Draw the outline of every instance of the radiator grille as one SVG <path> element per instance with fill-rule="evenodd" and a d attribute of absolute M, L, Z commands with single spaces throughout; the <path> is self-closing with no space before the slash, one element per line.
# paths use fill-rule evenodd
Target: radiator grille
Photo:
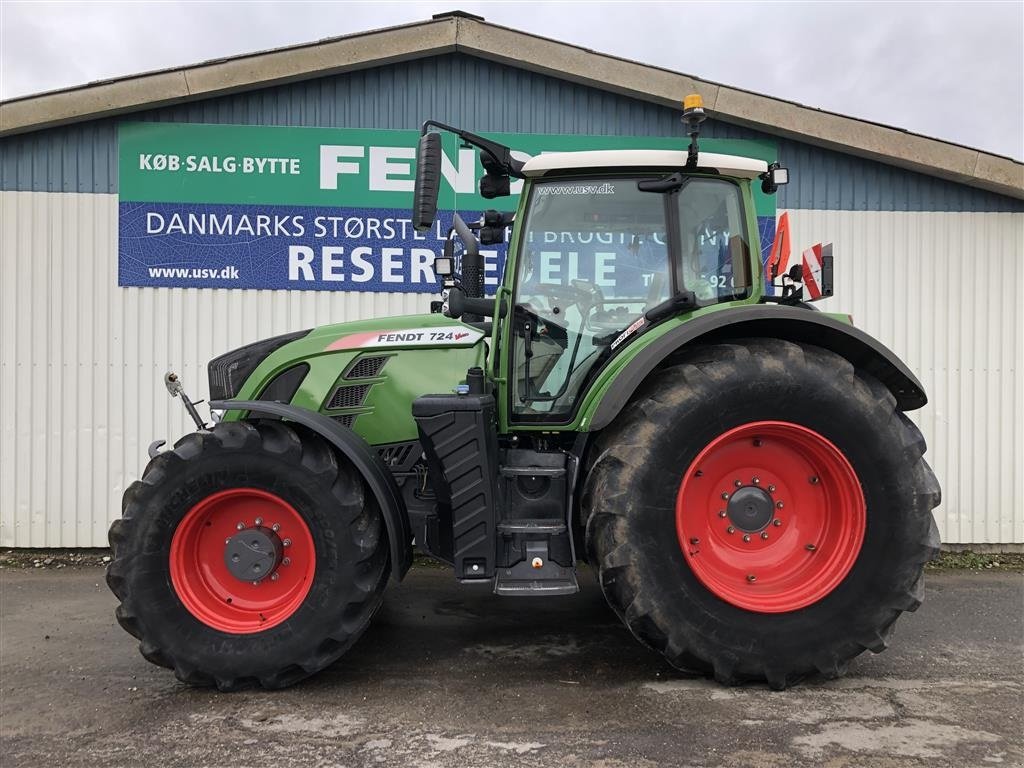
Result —
<path fill-rule="evenodd" d="M 386 465 L 390 467 L 400 467 L 404 465 L 408 459 L 413 449 L 417 447 L 417 443 L 415 441 L 407 443 L 379 447 L 378 450 L 380 456 Z"/>
<path fill-rule="evenodd" d="M 387 361 L 388 356 L 364 356 L 357 360 L 346 373 L 343 377 L 347 380 L 370 378 L 378 376 Z"/>
<path fill-rule="evenodd" d="M 355 385 L 353 386 L 342 386 L 337 388 L 330 400 L 327 406 L 328 409 L 333 409 L 357 407 L 361 405 L 365 399 L 371 385 Z"/>
<path fill-rule="evenodd" d="M 359 414 L 346 414 L 334 416 L 332 418 L 343 426 L 351 429 L 355 420 Z"/>

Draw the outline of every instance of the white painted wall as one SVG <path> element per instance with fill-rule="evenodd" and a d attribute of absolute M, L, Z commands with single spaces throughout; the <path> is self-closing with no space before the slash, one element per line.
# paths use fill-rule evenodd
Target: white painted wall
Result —
<path fill-rule="evenodd" d="M 155 438 L 175 438 L 190 429 L 180 403 L 168 398 L 161 381 L 166 369 L 178 370 L 193 396 L 206 398 L 205 362 L 219 353 L 257 339 L 324 323 L 426 311 L 429 295 L 131 288 L 117 287 L 117 195 L 5 192 L 0 195 L 0 404 L 0 546 L 37 547 L 105 546 L 108 523 L 119 514 L 121 493 L 144 467 L 147 445 Z M 860 326 L 895 350 L 920 375 L 932 402 L 914 415 L 924 430 L 945 497 L 937 515 L 944 541 L 951 543 L 1024 543 L 1024 495 L 1021 490 L 1024 430 L 1023 319 L 1017 296 L 1024 282 L 1024 214 L 790 211 L 794 243 L 836 242 L 837 294 L 828 308 L 852 313 Z"/>

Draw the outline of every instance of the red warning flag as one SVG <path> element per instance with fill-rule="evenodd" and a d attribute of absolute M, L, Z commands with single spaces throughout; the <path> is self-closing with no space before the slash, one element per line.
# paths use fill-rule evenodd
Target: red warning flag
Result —
<path fill-rule="evenodd" d="M 786 269 L 790 256 L 790 240 L 788 212 L 783 212 L 778 221 L 775 237 L 766 266 L 769 281 L 773 281 Z"/>

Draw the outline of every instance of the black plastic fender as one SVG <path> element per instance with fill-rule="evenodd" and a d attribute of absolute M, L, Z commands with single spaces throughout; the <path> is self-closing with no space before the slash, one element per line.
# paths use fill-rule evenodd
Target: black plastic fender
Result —
<path fill-rule="evenodd" d="M 393 477 L 380 457 L 359 435 L 322 414 L 284 403 L 257 401 L 212 401 L 208 404 L 212 409 L 246 411 L 255 415 L 264 415 L 296 422 L 316 432 L 338 449 L 360 473 L 374 495 L 382 512 L 389 540 L 393 577 L 398 582 L 404 577 L 412 563 L 412 531 L 399 490 Z"/>
<path fill-rule="evenodd" d="M 678 350 L 696 343 L 717 342 L 732 338 L 767 337 L 812 344 L 839 354 L 856 366 L 872 374 L 892 392 L 901 411 L 908 411 L 923 407 L 928 401 L 922 385 L 906 365 L 888 348 L 861 330 L 821 313 L 799 308 L 770 305 L 755 305 L 712 312 L 678 326 L 652 342 L 639 353 L 628 366 L 613 382 L 595 411 L 589 429 L 595 431 L 609 425 L 647 376 Z"/>

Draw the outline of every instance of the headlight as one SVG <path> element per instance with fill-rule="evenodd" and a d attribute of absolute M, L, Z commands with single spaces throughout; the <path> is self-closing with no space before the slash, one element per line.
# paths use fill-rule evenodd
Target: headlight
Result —
<path fill-rule="evenodd" d="M 309 334 L 308 330 L 287 334 L 256 342 L 234 350 L 212 360 L 208 364 L 210 400 L 225 400 L 235 397 L 248 377 L 263 360 L 273 352 L 288 343 Z"/>

